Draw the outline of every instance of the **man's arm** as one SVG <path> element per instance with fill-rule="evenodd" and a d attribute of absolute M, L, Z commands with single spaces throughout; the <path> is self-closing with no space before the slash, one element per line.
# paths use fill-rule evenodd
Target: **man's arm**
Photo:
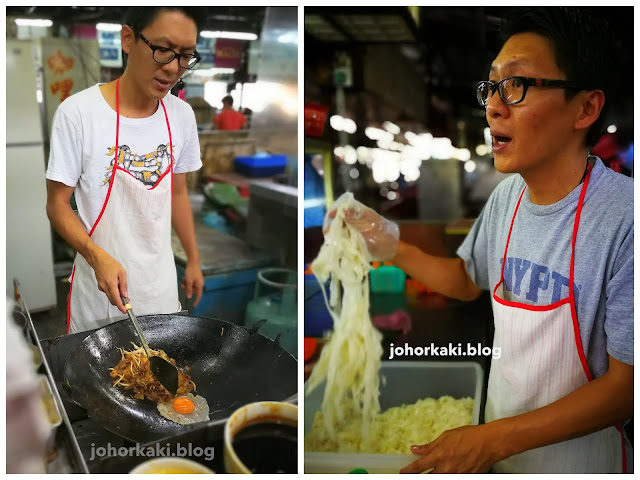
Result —
<path fill-rule="evenodd" d="M 121 296 L 128 297 L 126 273 L 124 269 L 117 261 L 101 248 L 94 243 L 84 229 L 81 223 L 70 206 L 70 199 L 74 189 L 62 183 L 48 180 L 48 187 L 46 211 L 52 225 L 65 241 L 71 245 L 76 251 L 81 254 L 93 269 L 98 283 L 98 288 L 107 295 L 109 301 L 123 313 L 127 313 L 122 303 Z"/>
<path fill-rule="evenodd" d="M 186 173 L 174 174 L 173 184 L 172 207 L 172 224 L 178 236 L 187 256 L 187 264 L 182 284 L 189 300 L 195 292 L 196 296 L 193 306 L 197 306 L 201 298 L 203 290 L 204 282 L 196 240 L 193 216 L 186 181 Z"/>
<path fill-rule="evenodd" d="M 416 280 L 431 290 L 451 298 L 468 301 L 478 298 L 482 291 L 473 281 L 467 272 L 464 261 L 459 258 L 436 257 L 422 252 L 419 248 L 400 241 L 396 255 L 392 262 Z"/>
<path fill-rule="evenodd" d="M 436 257 L 422 252 L 419 248 L 399 240 L 399 227 L 394 223 L 384 218 L 373 210 L 356 201 L 348 194 L 344 194 L 334 204 L 332 208 L 327 214 L 324 222 L 323 229 L 325 236 L 329 231 L 329 226 L 335 217 L 341 203 L 348 202 L 347 207 L 344 211 L 344 221 L 358 230 L 362 236 L 372 259 L 381 261 L 390 260 L 409 275 L 430 289 L 448 297 L 468 301 L 478 298 L 483 291 L 474 282 L 467 272 L 464 260 L 457 258 Z"/>
<path fill-rule="evenodd" d="M 485 472 L 496 462 L 525 451 L 579 437 L 622 422 L 633 415 L 633 366 L 625 364 L 609 356 L 609 369 L 605 374 L 549 405 L 523 414 L 490 422 L 484 425 L 463 427 L 447 431 L 430 444 L 412 448 L 412 452 L 424 456 L 407 466 L 401 473 L 418 473 L 434 466 L 437 473 L 460 473 Z"/>

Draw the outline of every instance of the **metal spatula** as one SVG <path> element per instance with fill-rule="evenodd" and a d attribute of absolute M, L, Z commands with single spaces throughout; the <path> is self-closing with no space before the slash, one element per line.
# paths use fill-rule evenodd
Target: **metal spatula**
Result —
<path fill-rule="evenodd" d="M 121 297 L 129 317 L 132 321 L 149 360 L 151 372 L 156 378 L 174 397 L 177 392 L 178 384 L 178 372 L 175 366 L 160 357 L 151 355 L 148 345 L 128 299 L 124 297 Z"/>

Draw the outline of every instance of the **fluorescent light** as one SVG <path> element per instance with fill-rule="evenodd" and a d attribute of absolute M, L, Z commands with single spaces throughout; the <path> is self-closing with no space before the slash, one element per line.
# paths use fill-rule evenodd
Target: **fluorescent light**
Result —
<path fill-rule="evenodd" d="M 357 153 L 354 147 L 350 145 L 346 145 L 344 148 L 344 160 L 346 164 L 352 165 L 356 163 L 357 161 Z"/>
<path fill-rule="evenodd" d="M 242 40 L 257 40 L 257 35 L 253 33 L 241 32 L 212 31 L 203 31 L 199 34 L 204 38 L 222 38 Z"/>
<path fill-rule="evenodd" d="M 193 75 L 201 77 L 208 77 L 213 76 L 219 74 L 231 74 L 236 71 L 232 68 L 209 68 L 211 69 L 206 69 L 194 70 Z"/>
<path fill-rule="evenodd" d="M 466 172 L 471 173 L 476 170 L 476 165 L 474 161 L 470 160 L 464 163 L 464 168 Z"/>
<path fill-rule="evenodd" d="M 465 148 L 461 148 L 463 149 L 455 149 L 455 158 L 456 158 L 461 161 L 465 162 L 470 160 L 471 156 L 471 154 L 469 150 Z"/>
<path fill-rule="evenodd" d="M 393 134 L 396 135 L 400 134 L 401 131 L 399 127 L 391 122 L 387 121 L 385 121 L 382 125 L 384 129 Z"/>
<path fill-rule="evenodd" d="M 297 32 L 290 32 L 283 34 L 278 37 L 277 40 L 279 43 L 290 44 L 296 44 L 298 43 L 298 39 Z"/>
<path fill-rule="evenodd" d="M 343 127 L 344 131 L 350 134 L 354 134 L 357 130 L 357 126 L 355 122 L 351 119 L 347 118 L 344 118 L 343 123 Z"/>
<path fill-rule="evenodd" d="M 485 143 L 486 144 L 488 148 L 492 146 L 492 141 L 493 143 L 492 137 L 490 132 L 490 128 L 486 127 L 483 131 Z"/>
<path fill-rule="evenodd" d="M 341 117 L 343 116 L 337 115 L 332 115 L 329 120 L 330 125 L 334 130 L 339 131 L 343 131 L 350 134 L 354 134 L 357 130 L 357 126 L 353 120 L 346 118 Z"/>
<path fill-rule="evenodd" d="M 477 145 L 475 150 L 477 155 L 480 156 L 488 155 L 489 151 L 488 147 L 484 144 L 480 144 L 478 145 Z"/>
<path fill-rule="evenodd" d="M 339 131 L 343 131 L 344 129 L 344 119 L 342 116 L 338 115 L 332 115 L 330 118 L 330 125 L 334 130 Z"/>
<path fill-rule="evenodd" d="M 23 19 L 19 18 L 15 19 L 15 23 L 19 26 L 34 27 L 50 27 L 54 24 L 51 20 L 45 19 Z"/>
<path fill-rule="evenodd" d="M 107 23 L 99 23 L 96 25 L 96 29 L 99 30 L 109 32 L 117 32 L 121 31 L 122 27 L 123 26 L 119 24 Z"/>
<path fill-rule="evenodd" d="M 383 136 L 385 132 L 382 130 L 375 127 L 366 127 L 365 130 L 365 134 L 369 139 L 374 140 L 379 140 L 384 137 Z"/>
<path fill-rule="evenodd" d="M 612 124 L 607 128 L 607 132 L 611 134 L 613 134 L 617 132 L 617 126 Z"/>

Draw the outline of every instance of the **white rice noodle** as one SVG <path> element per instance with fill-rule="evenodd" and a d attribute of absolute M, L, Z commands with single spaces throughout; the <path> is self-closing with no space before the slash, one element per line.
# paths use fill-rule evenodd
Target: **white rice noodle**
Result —
<path fill-rule="evenodd" d="M 308 381 L 307 393 L 311 392 L 326 380 L 326 384 L 321 408 L 323 425 L 329 437 L 335 440 L 342 425 L 357 417 L 361 438 L 367 440 L 376 417 L 380 411 L 379 398 L 379 380 L 380 360 L 383 352 L 381 344 L 382 337 L 372 324 L 369 312 L 369 282 L 368 277 L 371 259 L 361 241 L 359 231 L 344 222 L 344 209 L 350 206 L 348 202 L 339 207 L 325 237 L 325 242 L 310 268 L 322 286 L 323 295 L 334 322 L 334 328 Z M 328 300 L 324 289 L 324 283 L 330 279 L 330 297 Z"/>
<path fill-rule="evenodd" d="M 370 433 L 370 438 L 364 441 L 361 435 L 362 419 L 356 416 L 347 418 L 336 435 L 330 435 L 326 428 L 323 412 L 317 412 L 310 432 L 305 438 L 305 451 L 352 453 L 409 454 L 411 445 L 421 445 L 433 441 L 445 431 L 462 426 L 471 424 L 474 404 L 472 398 L 455 399 L 449 396 L 445 396 L 438 399 L 429 398 L 421 400 L 412 405 L 391 408 L 378 416 Z"/>

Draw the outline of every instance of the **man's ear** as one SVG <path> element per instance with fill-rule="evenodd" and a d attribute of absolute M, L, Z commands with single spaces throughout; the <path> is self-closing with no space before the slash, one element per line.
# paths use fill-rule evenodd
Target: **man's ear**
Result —
<path fill-rule="evenodd" d="M 580 102 L 578 112 L 574 126 L 576 130 L 588 129 L 598 118 L 604 106 L 605 100 L 605 96 L 603 90 L 589 90 L 591 91 L 583 92 L 577 96 L 577 100 Z"/>
<path fill-rule="evenodd" d="M 135 35 L 131 27 L 127 25 L 123 25 L 121 31 L 121 46 L 123 51 L 128 55 L 129 55 L 132 46 L 135 41 Z"/>

